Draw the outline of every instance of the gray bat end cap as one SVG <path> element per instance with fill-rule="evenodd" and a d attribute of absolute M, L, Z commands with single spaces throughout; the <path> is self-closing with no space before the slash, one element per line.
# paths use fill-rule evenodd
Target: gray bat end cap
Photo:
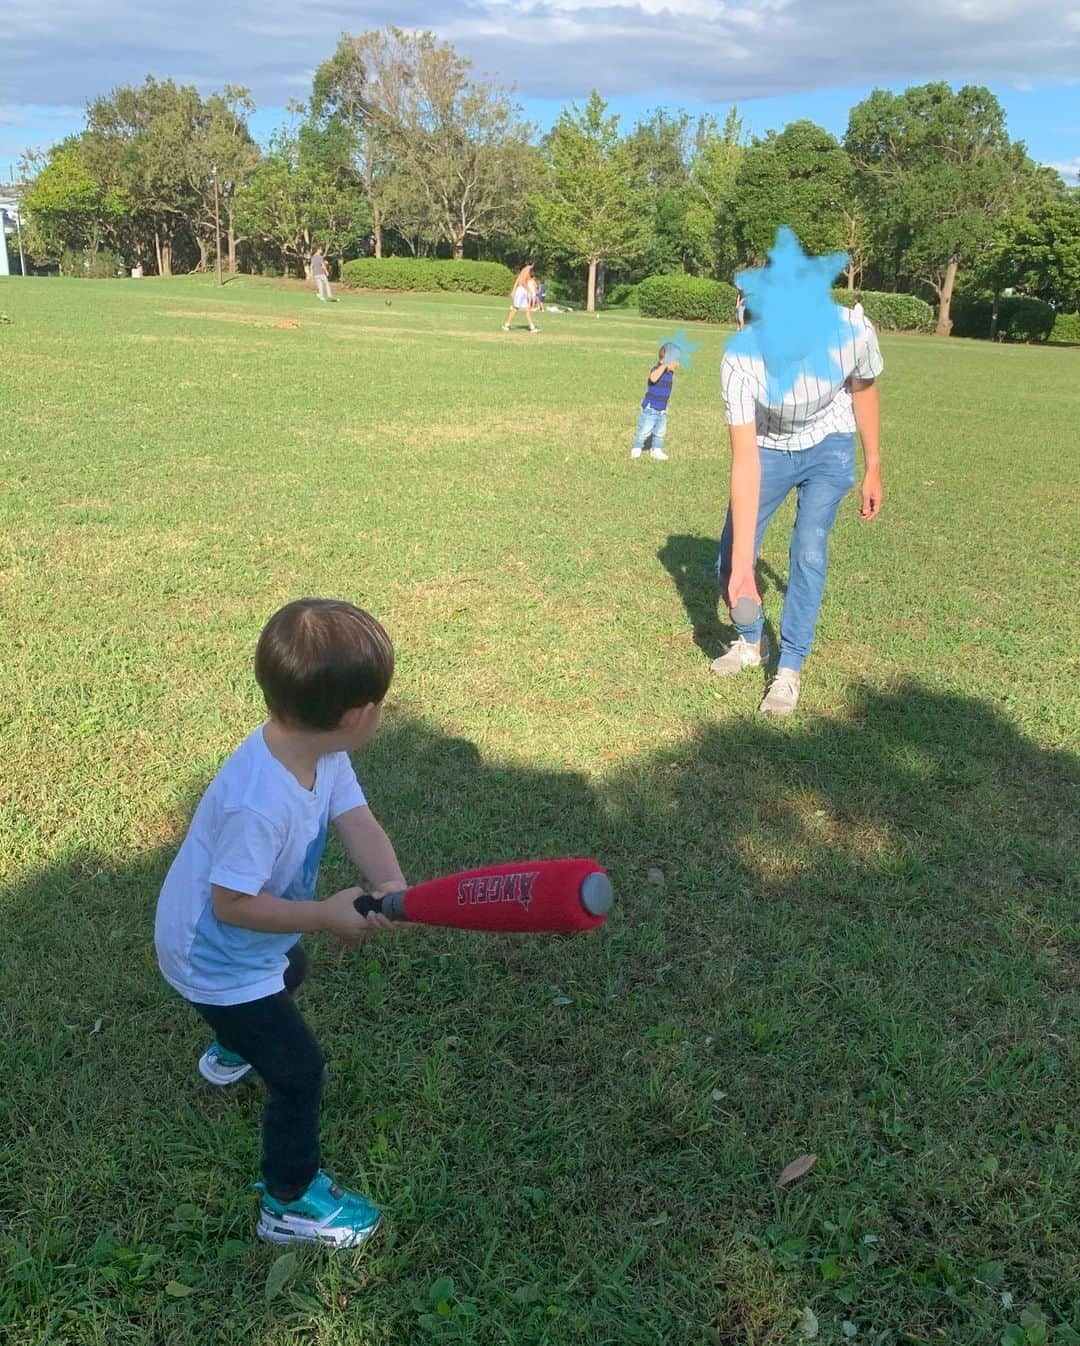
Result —
<path fill-rule="evenodd" d="M 601 872 L 591 872 L 582 882 L 580 890 L 580 899 L 584 908 L 590 915 L 597 917 L 606 915 L 610 908 L 613 896 L 613 888 L 608 874 Z"/>
<path fill-rule="evenodd" d="M 757 620 L 761 610 L 758 604 L 748 597 L 742 597 L 737 602 L 732 612 L 734 621 L 740 625 L 750 625 Z"/>

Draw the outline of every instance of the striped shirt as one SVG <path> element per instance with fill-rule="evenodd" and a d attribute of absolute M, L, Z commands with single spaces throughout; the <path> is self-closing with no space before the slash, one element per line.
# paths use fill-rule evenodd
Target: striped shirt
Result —
<path fill-rule="evenodd" d="M 648 408 L 661 411 L 666 411 L 669 399 L 672 391 L 674 374 L 670 369 L 665 369 L 664 373 L 654 382 L 648 381 L 642 404 L 643 409 Z M 660 366 L 653 365 L 653 370 Z"/>
<path fill-rule="evenodd" d="M 872 380 L 880 375 L 884 367 L 875 331 L 844 308 L 839 308 L 842 338 L 833 375 L 825 381 L 803 369 L 779 402 L 770 402 L 764 361 L 759 355 L 726 351 L 721 366 L 721 386 L 729 426 L 754 423 L 760 447 L 789 451 L 808 450 L 833 433 L 854 434 L 856 429 L 849 379 Z"/>

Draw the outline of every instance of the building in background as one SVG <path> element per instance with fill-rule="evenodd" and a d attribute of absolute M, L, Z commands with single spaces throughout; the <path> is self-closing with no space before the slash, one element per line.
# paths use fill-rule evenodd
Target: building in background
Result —
<path fill-rule="evenodd" d="M 0 184 L 0 276 L 5 276 L 14 272 L 26 275 L 25 257 L 22 246 L 22 234 L 19 206 L 24 184 Z"/>

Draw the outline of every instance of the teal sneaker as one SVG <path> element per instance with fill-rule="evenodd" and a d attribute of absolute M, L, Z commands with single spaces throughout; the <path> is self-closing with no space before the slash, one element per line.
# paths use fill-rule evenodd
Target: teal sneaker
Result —
<path fill-rule="evenodd" d="M 225 1049 L 215 1041 L 199 1060 L 198 1067 L 201 1075 L 211 1083 L 217 1086 L 225 1086 L 235 1083 L 251 1070 L 250 1064 L 242 1057 Z"/>
<path fill-rule="evenodd" d="M 381 1212 L 364 1197 L 338 1187 L 327 1174 L 320 1170 L 304 1192 L 294 1201 L 283 1203 L 271 1196 L 261 1182 L 253 1185 L 261 1194 L 257 1232 L 258 1238 L 275 1243 L 324 1243 L 343 1249 L 356 1247 L 374 1233 L 381 1220 Z"/>

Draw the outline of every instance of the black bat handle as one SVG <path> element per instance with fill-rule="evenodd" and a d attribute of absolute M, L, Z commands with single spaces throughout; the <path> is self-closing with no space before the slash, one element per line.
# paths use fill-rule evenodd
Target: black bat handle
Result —
<path fill-rule="evenodd" d="M 378 898 L 365 894 L 358 896 L 354 901 L 354 908 L 360 915 L 367 915 L 373 913 L 379 913 L 385 915 L 389 920 L 404 921 L 408 919 L 404 911 L 405 889 L 387 894 L 382 898 Z"/>

